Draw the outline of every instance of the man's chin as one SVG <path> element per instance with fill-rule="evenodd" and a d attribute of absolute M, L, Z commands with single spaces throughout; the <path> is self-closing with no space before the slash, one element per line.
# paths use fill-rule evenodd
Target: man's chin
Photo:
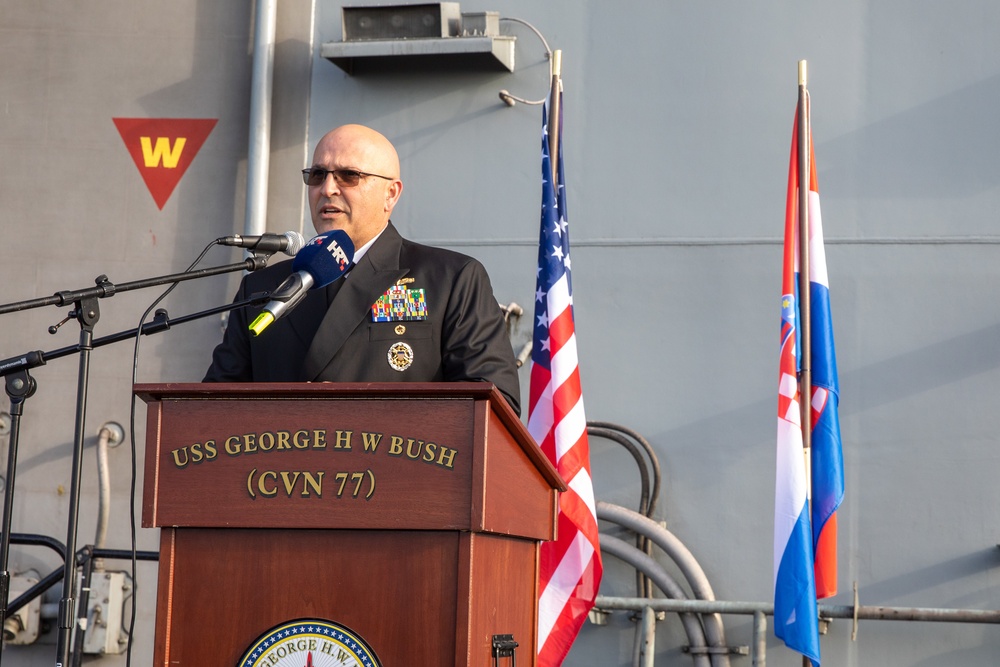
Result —
<path fill-rule="evenodd" d="M 323 234 L 338 229 L 343 229 L 343 226 L 331 221 L 314 221 L 314 228 L 316 231 L 317 235 Z"/>

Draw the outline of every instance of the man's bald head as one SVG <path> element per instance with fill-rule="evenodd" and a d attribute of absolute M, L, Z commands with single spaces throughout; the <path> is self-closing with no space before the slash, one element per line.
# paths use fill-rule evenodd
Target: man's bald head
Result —
<path fill-rule="evenodd" d="M 329 170 L 354 170 L 364 174 L 355 186 L 346 185 L 330 174 L 321 185 L 308 186 L 311 215 L 318 234 L 334 229 L 344 229 L 349 235 L 357 248 L 375 237 L 386 225 L 402 190 L 398 155 L 390 141 L 380 133 L 368 127 L 353 124 L 339 127 L 329 132 L 321 138 L 314 151 L 313 166 Z"/>
<path fill-rule="evenodd" d="M 332 151 L 351 155 L 353 159 L 359 160 L 357 167 L 362 170 L 399 179 L 399 161 L 397 153 L 391 142 L 382 134 L 368 127 L 351 123 L 330 131 L 319 141 L 314 152 L 314 163 L 322 155 Z"/>

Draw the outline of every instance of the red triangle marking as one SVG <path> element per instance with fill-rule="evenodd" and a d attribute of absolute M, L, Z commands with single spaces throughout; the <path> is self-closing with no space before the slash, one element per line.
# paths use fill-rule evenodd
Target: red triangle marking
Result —
<path fill-rule="evenodd" d="M 129 152 L 158 208 L 162 209 L 218 121 L 217 119 L 164 119 L 142 118 L 112 118 Z"/>

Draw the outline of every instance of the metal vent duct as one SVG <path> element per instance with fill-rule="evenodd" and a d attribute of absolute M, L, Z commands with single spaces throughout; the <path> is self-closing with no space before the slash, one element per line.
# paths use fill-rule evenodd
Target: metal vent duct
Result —
<path fill-rule="evenodd" d="M 384 6 L 342 7 L 343 33 L 343 41 L 358 41 L 404 39 L 420 39 L 454 37 L 460 34 L 462 20 L 459 3 L 455 2 Z"/>

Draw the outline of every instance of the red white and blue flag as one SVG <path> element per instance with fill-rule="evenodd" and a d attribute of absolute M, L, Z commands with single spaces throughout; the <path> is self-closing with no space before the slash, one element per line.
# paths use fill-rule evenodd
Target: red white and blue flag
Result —
<path fill-rule="evenodd" d="M 567 485 L 569 490 L 559 495 L 558 540 L 541 544 L 539 582 L 538 667 L 558 667 L 566 656 L 597 596 L 602 570 L 586 425 L 578 364 L 572 296 L 570 254 L 562 160 L 558 159 L 558 182 L 553 184 L 547 124 L 549 106 L 544 104 L 542 142 L 542 206 L 527 428 Z"/>
<path fill-rule="evenodd" d="M 811 373 L 812 379 L 811 414 L 812 428 L 809 470 L 804 459 L 799 387 L 800 313 L 799 307 L 798 112 L 793 130 L 786 209 L 782 287 L 782 314 L 779 382 L 774 553 L 775 599 L 775 633 L 786 645 L 810 658 L 815 666 L 820 662 L 816 600 L 836 595 L 836 511 L 844 496 L 843 462 L 838 412 L 839 394 L 820 206 L 810 128 L 809 135 L 809 190 L 808 194 Z"/>

